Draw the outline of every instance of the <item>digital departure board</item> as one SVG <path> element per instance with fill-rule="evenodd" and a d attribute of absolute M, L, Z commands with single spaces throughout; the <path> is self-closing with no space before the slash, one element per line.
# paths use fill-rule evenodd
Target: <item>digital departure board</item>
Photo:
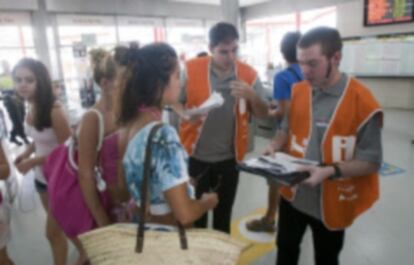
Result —
<path fill-rule="evenodd" d="M 372 26 L 390 24 L 411 22 L 414 21 L 414 0 L 365 0 L 364 13 L 364 22 L 365 26 Z"/>

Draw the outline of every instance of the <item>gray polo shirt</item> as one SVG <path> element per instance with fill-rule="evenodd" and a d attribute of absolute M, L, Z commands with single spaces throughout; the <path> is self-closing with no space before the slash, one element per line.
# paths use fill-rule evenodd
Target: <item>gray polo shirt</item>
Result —
<path fill-rule="evenodd" d="M 212 91 L 220 92 L 224 99 L 224 104 L 219 108 L 210 111 L 206 119 L 192 157 L 207 162 L 216 162 L 235 158 L 235 149 L 234 145 L 235 137 L 235 102 L 236 104 L 235 98 L 231 95 L 230 82 L 236 80 L 236 74 L 234 70 L 227 76 L 222 79 L 219 78 L 210 65 L 209 68 L 210 83 Z M 182 81 L 182 87 L 179 101 L 183 104 L 186 104 L 187 94 L 186 84 L 187 82 L 187 74 L 184 70 L 181 77 Z M 261 81 L 257 78 L 253 86 L 253 88 L 262 99 L 265 99 L 265 93 Z"/>
<path fill-rule="evenodd" d="M 337 104 L 348 82 L 348 77 L 343 73 L 341 79 L 332 87 L 325 90 L 321 90 L 317 88 L 313 88 L 312 95 L 312 130 L 305 158 L 321 162 L 322 158 L 320 146 L 325 132 Z M 379 164 L 382 162 L 381 127 L 381 121 L 378 115 L 374 115 L 361 129 L 358 133 L 355 154 L 355 159 L 360 160 L 367 161 Z M 321 220 L 321 189 L 320 185 L 314 188 L 304 185 L 299 185 L 295 199 L 292 204 L 297 209 L 315 218 Z M 288 132 L 288 121 L 286 116 L 282 123 L 282 130 Z"/>

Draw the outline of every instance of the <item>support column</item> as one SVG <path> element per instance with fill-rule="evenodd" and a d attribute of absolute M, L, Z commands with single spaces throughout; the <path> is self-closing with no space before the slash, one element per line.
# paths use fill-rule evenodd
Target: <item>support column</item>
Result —
<path fill-rule="evenodd" d="M 51 71 L 51 62 L 47 34 L 47 29 L 50 24 L 49 21 L 49 16 L 46 10 L 46 0 L 38 0 L 38 9 L 32 13 L 32 23 L 33 27 L 34 43 L 37 56 L 38 54 L 38 59 L 42 61 Z"/>
<path fill-rule="evenodd" d="M 239 0 L 221 0 L 222 18 L 222 20 L 233 24 L 239 28 L 240 24 L 240 15 Z"/>

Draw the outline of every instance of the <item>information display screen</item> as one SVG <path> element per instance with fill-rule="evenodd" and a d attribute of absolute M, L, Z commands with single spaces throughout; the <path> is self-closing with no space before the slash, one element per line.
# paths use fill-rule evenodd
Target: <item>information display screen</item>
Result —
<path fill-rule="evenodd" d="M 364 11 L 364 22 L 365 26 L 372 26 L 390 24 L 411 22 L 414 21 L 414 0 L 365 0 Z"/>

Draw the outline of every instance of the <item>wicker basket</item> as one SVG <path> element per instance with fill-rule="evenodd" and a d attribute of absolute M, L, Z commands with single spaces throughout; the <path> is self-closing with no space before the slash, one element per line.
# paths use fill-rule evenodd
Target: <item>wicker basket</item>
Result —
<path fill-rule="evenodd" d="M 170 265 L 201 265 L 205 264 L 212 265 L 233 265 L 237 263 L 242 252 L 248 245 L 238 241 L 223 233 L 210 230 L 200 229 L 193 229 L 187 230 L 187 234 L 189 249 L 185 250 L 180 249 L 179 239 L 176 232 L 146 231 L 145 236 L 145 243 L 143 252 L 139 254 L 134 251 L 137 230 L 136 225 L 124 224 L 117 224 L 91 231 L 80 236 L 81 241 L 92 265 L 125 265 L 134 264 L 157 265 L 167 264 Z"/>

